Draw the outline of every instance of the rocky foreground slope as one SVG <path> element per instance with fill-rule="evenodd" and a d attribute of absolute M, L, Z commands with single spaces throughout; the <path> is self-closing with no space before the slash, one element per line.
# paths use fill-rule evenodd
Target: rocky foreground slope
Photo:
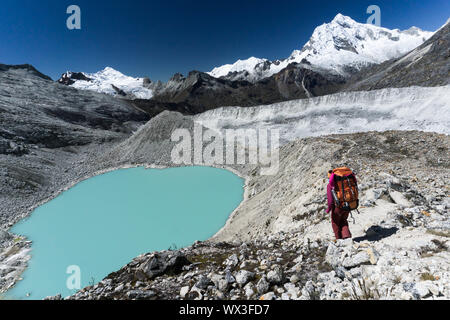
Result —
<path fill-rule="evenodd" d="M 231 166 L 247 178 L 245 200 L 232 215 L 225 226 L 211 239 L 183 249 L 149 253 L 138 257 L 119 270 L 110 274 L 98 284 L 83 289 L 68 299 L 450 299 L 449 210 L 450 206 L 448 185 L 450 160 L 449 153 L 450 137 L 444 135 L 414 131 L 408 132 L 389 131 L 327 136 L 297 140 L 282 147 L 280 151 L 280 172 L 274 176 L 259 176 L 258 167 L 242 166 Z M 355 222 L 350 221 L 354 239 L 333 242 L 330 223 L 325 212 L 326 169 L 340 165 L 348 165 L 356 171 L 361 192 L 361 215 L 354 214 Z M 139 146 L 141 152 L 137 162 L 145 160 L 145 151 L 155 150 L 151 141 L 147 141 L 144 133 L 157 123 L 151 120 L 139 133 L 120 148 L 126 152 L 116 158 L 124 160 L 126 154 Z M 185 117 L 164 113 L 180 124 L 189 122 Z M 164 128 L 150 138 L 164 140 Z"/>

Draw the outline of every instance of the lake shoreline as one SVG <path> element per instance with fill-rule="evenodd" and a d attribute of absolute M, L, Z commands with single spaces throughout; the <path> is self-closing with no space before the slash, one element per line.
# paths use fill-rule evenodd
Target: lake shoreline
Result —
<path fill-rule="evenodd" d="M 239 204 L 228 216 L 224 225 L 209 238 L 204 241 L 208 241 L 212 239 L 225 228 L 235 212 L 240 208 L 247 198 L 248 192 L 247 184 L 250 178 L 234 168 L 222 165 L 176 165 L 174 164 L 160 165 L 152 163 L 130 163 L 128 164 L 123 164 L 94 171 L 91 173 L 74 180 L 68 184 L 54 192 L 48 197 L 29 207 L 26 214 L 23 214 L 15 223 L 10 225 L 7 230 L 9 232 L 12 227 L 25 219 L 28 219 L 37 208 L 53 200 L 66 191 L 67 191 L 80 183 L 87 180 L 100 175 L 118 170 L 135 168 L 154 169 L 161 169 L 159 170 L 178 167 L 192 167 L 196 166 L 203 167 L 209 167 L 227 170 L 244 180 L 243 191 L 243 197 Z M 15 255 L 17 258 L 17 263 L 21 266 L 16 272 L 13 282 L 6 287 L 0 288 L 0 294 L 3 295 L 13 288 L 17 282 L 22 280 L 22 274 L 28 269 L 28 262 L 32 257 L 32 247 L 33 241 L 25 236 L 24 235 L 12 233 L 15 239 L 21 239 L 19 243 L 23 245 Z M 14 246 L 19 245 L 16 242 Z"/>

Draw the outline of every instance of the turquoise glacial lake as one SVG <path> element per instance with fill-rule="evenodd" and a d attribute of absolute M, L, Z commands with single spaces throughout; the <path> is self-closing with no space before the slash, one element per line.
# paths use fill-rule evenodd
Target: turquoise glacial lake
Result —
<path fill-rule="evenodd" d="M 231 213 L 243 201 L 244 180 L 233 173 L 223 169 L 208 167 L 195 166 L 163 169 L 146 169 L 142 167 L 116 170 L 90 178 L 81 182 L 34 210 L 30 216 L 13 226 L 10 231 L 17 234 L 26 236 L 32 243 L 31 257 L 28 267 L 22 275 L 23 280 L 19 281 L 5 295 L 5 299 L 39 299 L 60 293 L 64 297 L 76 293 L 76 289 L 67 287 L 68 280 L 75 276 L 80 280 L 81 288 L 100 281 L 110 273 L 119 269 L 140 254 L 158 250 L 186 247 L 197 240 L 206 240 L 215 234 L 225 223 Z M 67 268 L 76 265 L 77 270 Z"/>

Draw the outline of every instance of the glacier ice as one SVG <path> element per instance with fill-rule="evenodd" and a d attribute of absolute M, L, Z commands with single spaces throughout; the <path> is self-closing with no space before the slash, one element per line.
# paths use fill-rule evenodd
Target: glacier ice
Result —
<path fill-rule="evenodd" d="M 280 129 L 281 144 L 302 137 L 359 132 L 395 130 L 417 130 L 450 134 L 450 85 L 441 87 L 420 87 L 392 88 L 369 91 L 345 92 L 308 99 L 301 99 L 253 107 L 224 107 L 208 111 L 194 116 L 194 120 L 206 127 L 222 132 L 226 129 L 249 128 L 255 128 Z"/>

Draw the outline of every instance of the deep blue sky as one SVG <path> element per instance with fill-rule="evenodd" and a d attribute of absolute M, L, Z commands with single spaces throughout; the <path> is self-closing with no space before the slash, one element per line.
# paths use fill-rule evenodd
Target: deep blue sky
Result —
<path fill-rule="evenodd" d="M 109 66 L 131 76 L 147 76 L 154 80 L 167 80 L 176 72 L 186 73 L 193 69 L 207 71 L 217 66 L 253 56 L 271 59 L 285 58 L 295 49 L 300 49 L 309 38 L 316 26 L 331 21 L 338 12 L 347 15 L 360 22 L 367 21 L 366 8 L 373 3 L 381 7 L 381 26 L 389 28 L 407 29 L 413 25 L 432 32 L 446 22 L 450 12 L 450 0 L 388 0 L 328 1 L 320 0 L 298 1 L 230 0 L 224 1 L 212 0 L 130 1 L 72 0 L 1 0 L 0 5 L 0 63 L 13 64 L 29 63 L 56 80 L 65 70 L 94 72 Z M 66 27 L 66 8 L 72 4 L 80 5 L 82 13 L 82 30 L 69 31 Z"/>

